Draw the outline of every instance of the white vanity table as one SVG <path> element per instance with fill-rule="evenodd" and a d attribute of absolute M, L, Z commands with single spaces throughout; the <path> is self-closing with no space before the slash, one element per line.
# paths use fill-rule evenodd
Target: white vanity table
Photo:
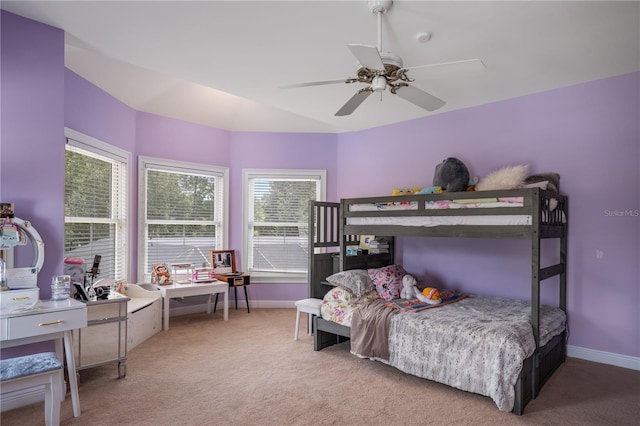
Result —
<path fill-rule="evenodd" d="M 19 303 L 27 296 L 16 294 L 9 294 L 15 291 L 1 292 L 3 301 L 0 316 L 0 343 L 2 348 L 12 347 L 44 341 L 55 340 L 56 353 L 61 361 L 63 352 L 65 353 L 71 392 L 74 416 L 79 417 L 81 413 L 79 399 L 73 343 L 72 330 L 87 327 L 87 309 L 84 303 L 71 299 L 53 301 L 49 300 L 42 300 L 38 301 L 36 296 L 34 303 L 27 305 Z"/>

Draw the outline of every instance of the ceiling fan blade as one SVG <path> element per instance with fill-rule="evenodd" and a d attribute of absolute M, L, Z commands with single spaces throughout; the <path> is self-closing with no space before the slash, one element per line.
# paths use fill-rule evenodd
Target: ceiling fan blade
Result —
<path fill-rule="evenodd" d="M 438 109 L 445 105 L 444 101 L 422 90 L 410 85 L 397 85 L 392 91 L 392 93 L 396 94 L 402 98 L 428 111 L 433 111 Z"/>
<path fill-rule="evenodd" d="M 335 114 L 335 116 L 342 116 L 349 115 L 373 92 L 372 88 L 368 87 L 360 90 L 347 101 Z"/>
<path fill-rule="evenodd" d="M 379 52 L 376 47 L 358 44 L 349 44 L 348 47 L 356 58 L 362 67 L 375 71 L 385 71 L 385 67 Z"/>
<path fill-rule="evenodd" d="M 285 89 L 305 87 L 324 85 L 344 83 L 346 84 L 355 82 L 358 80 L 354 78 L 346 78 L 348 79 L 322 81 L 310 82 L 293 84 L 277 86 L 281 89 Z"/>
<path fill-rule="evenodd" d="M 406 75 L 410 78 L 415 80 L 432 79 L 450 77 L 465 74 L 485 72 L 486 68 L 483 62 L 479 59 L 473 59 L 469 60 L 466 60 L 442 63 L 430 65 L 411 67 L 404 69 Z"/>

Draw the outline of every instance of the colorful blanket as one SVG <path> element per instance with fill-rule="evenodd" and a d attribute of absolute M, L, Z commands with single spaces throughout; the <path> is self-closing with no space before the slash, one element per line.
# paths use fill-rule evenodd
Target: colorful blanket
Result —
<path fill-rule="evenodd" d="M 387 303 L 387 306 L 405 312 L 417 312 L 431 308 L 436 308 L 459 301 L 467 297 L 468 296 L 457 291 L 445 290 L 441 290 L 440 295 L 442 302 L 436 305 L 428 304 L 417 299 L 412 299 L 408 300 L 404 299 L 399 299 L 393 300 Z"/>

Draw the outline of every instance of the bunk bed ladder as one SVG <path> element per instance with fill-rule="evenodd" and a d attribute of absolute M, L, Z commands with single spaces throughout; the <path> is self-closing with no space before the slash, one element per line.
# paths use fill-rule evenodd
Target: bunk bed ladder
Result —
<path fill-rule="evenodd" d="M 327 277 L 333 274 L 338 266 L 333 262 L 339 259 L 339 252 L 341 244 L 342 236 L 339 232 L 340 210 L 340 203 L 316 201 L 309 201 L 309 237 L 308 241 L 309 251 L 308 275 L 309 283 L 308 297 L 322 299 L 330 287 L 325 281 Z M 318 351 L 326 347 L 349 340 L 350 335 L 350 329 L 329 321 L 325 321 L 320 317 L 316 316 L 313 320 L 314 338 L 314 350 Z"/>
<path fill-rule="evenodd" d="M 540 215 L 543 210 L 549 213 L 548 199 L 543 199 L 538 191 L 536 198 L 536 207 L 532 212 L 532 221 L 534 225 L 531 236 L 532 246 L 531 301 L 531 322 L 536 349 L 532 360 L 531 389 L 532 399 L 536 398 L 542 386 L 553 371 L 548 371 L 541 365 L 541 361 L 544 357 L 540 350 L 540 282 L 559 275 L 559 297 L 558 304 L 561 309 L 566 312 L 566 282 L 567 242 L 567 226 L 565 221 L 562 234 L 560 238 L 559 263 L 541 269 L 540 262 L 540 248 L 542 235 L 540 229 L 541 219 Z M 566 215 L 568 210 L 568 198 L 564 197 L 556 209 Z M 561 358 L 563 363 L 566 357 L 566 347 L 563 342 Z"/>
<path fill-rule="evenodd" d="M 334 269 L 333 264 L 334 257 L 338 255 L 338 251 L 340 244 L 340 236 L 337 231 L 340 218 L 339 209 L 341 204 L 337 203 L 310 200 L 309 205 L 309 214 L 308 247 L 309 255 L 308 276 L 309 284 L 308 297 L 322 299 L 328 288 L 323 283 L 326 277 L 332 274 Z"/>

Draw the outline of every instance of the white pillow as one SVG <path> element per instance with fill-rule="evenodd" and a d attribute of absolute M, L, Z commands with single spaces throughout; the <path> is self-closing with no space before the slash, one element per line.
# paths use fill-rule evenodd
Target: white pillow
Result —
<path fill-rule="evenodd" d="M 369 276 L 367 270 L 355 269 L 357 270 L 349 270 L 336 273 L 326 278 L 327 282 L 331 285 L 341 287 L 348 290 L 358 298 L 367 293 L 375 289 L 375 287 Z"/>
<path fill-rule="evenodd" d="M 519 165 L 515 166 L 508 166 L 492 172 L 488 175 L 480 180 L 476 186 L 476 190 L 482 191 L 485 190 L 489 190 L 512 189 L 521 187 L 525 178 L 527 177 L 528 171 L 528 165 Z"/>

